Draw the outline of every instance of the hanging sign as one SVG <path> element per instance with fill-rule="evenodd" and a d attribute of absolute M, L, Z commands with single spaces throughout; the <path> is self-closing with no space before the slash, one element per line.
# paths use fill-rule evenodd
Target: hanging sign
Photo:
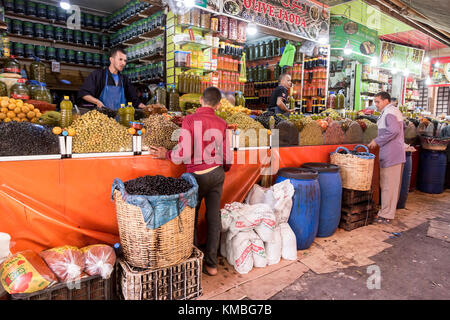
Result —
<path fill-rule="evenodd" d="M 430 71 L 430 77 L 432 82 L 431 86 L 450 86 L 450 57 L 441 57 L 439 58 L 435 58 L 431 60 Z M 439 61 L 439 65 L 435 64 Z"/>
<path fill-rule="evenodd" d="M 363 25 L 341 16 L 332 16 L 330 24 L 330 43 L 332 49 L 344 49 L 348 42 L 352 48 L 352 53 L 361 54 L 368 56 L 377 56 L 378 58 L 380 43 L 378 36 L 378 32 Z"/>
<path fill-rule="evenodd" d="M 224 0 L 222 10 L 223 14 L 230 16 L 260 25 L 297 35 L 306 39 L 316 41 L 320 38 L 328 39 L 329 27 L 329 9 L 317 3 L 307 0 L 268 0 L 264 1 L 256 0 Z"/>
<path fill-rule="evenodd" d="M 401 71 L 405 70 L 407 67 L 411 74 L 421 75 L 422 69 L 422 63 L 424 56 L 424 50 L 395 44 L 387 42 L 381 41 L 380 63 L 379 67 L 391 70 L 395 68 Z"/>

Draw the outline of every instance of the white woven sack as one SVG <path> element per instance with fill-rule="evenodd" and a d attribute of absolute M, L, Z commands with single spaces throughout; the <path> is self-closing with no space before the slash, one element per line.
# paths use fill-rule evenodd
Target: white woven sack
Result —
<path fill-rule="evenodd" d="M 273 241 L 264 243 L 265 247 L 265 251 L 267 259 L 267 264 L 270 265 L 276 264 L 280 262 L 281 258 L 281 253 L 282 243 L 280 227 L 281 226 L 277 226 L 274 230 L 274 236 Z"/>
<path fill-rule="evenodd" d="M 296 237 L 290 226 L 286 223 L 282 223 L 281 225 L 280 223 L 280 230 L 281 234 L 282 246 L 281 254 L 283 259 L 288 260 L 296 260 L 297 258 L 297 250 Z"/>

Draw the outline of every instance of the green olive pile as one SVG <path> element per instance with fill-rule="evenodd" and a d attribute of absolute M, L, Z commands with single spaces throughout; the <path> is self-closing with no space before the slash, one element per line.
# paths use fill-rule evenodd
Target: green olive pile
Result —
<path fill-rule="evenodd" d="M 73 139 L 72 151 L 75 153 L 94 153 L 113 152 L 132 151 L 132 138 L 127 129 L 111 118 L 93 109 L 74 121 L 70 127 L 76 131 L 76 134 Z"/>
<path fill-rule="evenodd" d="M 236 113 L 227 119 L 227 123 L 232 124 L 236 124 L 238 128 L 239 134 L 239 147 L 258 147 L 267 146 L 269 143 L 269 139 L 267 129 L 265 129 L 263 125 L 257 121 L 256 121 L 251 118 L 246 114 L 242 113 Z M 265 133 L 265 136 L 260 138 L 260 131 Z"/>
<path fill-rule="evenodd" d="M 169 150 L 173 149 L 178 143 L 179 135 L 179 130 L 177 130 L 181 128 L 171 121 L 167 119 L 162 115 L 157 114 L 155 115 L 150 115 L 147 119 L 143 120 L 144 125 L 146 129 L 146 132 L 143 136 L 143 149 L 146 150 L 151 146 L 159 147 L 163 147 Z"/>

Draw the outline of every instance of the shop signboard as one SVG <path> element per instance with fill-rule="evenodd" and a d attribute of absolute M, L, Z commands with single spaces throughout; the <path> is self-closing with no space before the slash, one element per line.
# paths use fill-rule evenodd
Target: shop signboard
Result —
<path fill-rule="evenodd" d="M 317 2 L 306 0 L 224 0 L 221 10 L 222 14 L 259 25 L 296 35 L 308 40 L 317 41 L 321 38 L 328 39 L 329 31 L 329 9 L 321 4 Z"/>
<path fill-rule="evenodd" d="M 402 71 L 407 68 L 410 74 L 421 75 L 422 69 L 422 64 L 424 56 L 424 50 L 400 45 L 382 41 L 381 42 L 380 63 L 380 67 L 386 69 L 396 69 Z"/>
<path fill-rule="evenodd" d="M 378 57 L 379 53 L 380 43 L 378 36 L 378 32 L 363 25 L 341 16 L 332 16 L 330 22 L 330 44 L 332 49 L 343 49 L 349 44 L 352 48 L 352 52 L 355 54 L 361 54 L 367 56 L 374 56 Z"/>
<path fill-rule="evenodd" d="M 224 2 L 220 0 L 195 0 L 195 6 L 205 9 L 215 12 L 219 13 L 222 11 L 221 8 L 221 4 Z"/>
<path fill-rule="evenodd" d="M 438 58 L 435 58 L 431 60 L 430 72 L 430 76 L 432 83 L 430 86 L 434 86 L 438 87 L 443 86 L 450 86 L 450 57 L 442 57 Z M 439 61 L 439 65 L 435 64 Z"/>

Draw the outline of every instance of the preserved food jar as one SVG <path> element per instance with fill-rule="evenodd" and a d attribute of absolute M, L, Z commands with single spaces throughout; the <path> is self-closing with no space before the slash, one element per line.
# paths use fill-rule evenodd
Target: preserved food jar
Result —
<path fill-rule="evenodd" d="M 23 23 L 23 33 L 25 36 L 29 36 L 32 37 L 34 34 L 34 27 L 32 22 L 29 22 L 27 21 Z"/>
<path fill-rule="evenodd" d="M 35 80 L 39 82 L 46 82 L 46 77 L 45 79 L 46 74 L 45 65 L 39 60 L 41 59 L 37 57 L 30 65 L 30 78 L 31 80 Z"/>
<path fill-rule="evenodd" d="M 45 83 L 41 83 L 35 82 L 37 83 L 32 84 L 31 90 L 31 98 L 35 100 L 46 101 L 44 102 L 52 103 L 52 97 L 49 90 L 46 88 L 46 84 Z"/>
<path fill-rule="evenodd" d="M 56 48 L 52 47 L 47 47 L 47 51 L 46 54 L 47 60 L 56 60 Z"/>
<path fill-rule="evenodd" d="M 236 41 L 238 36 L 238 25 L 237 20 L 230 18 L 229 21 L 228 34 L 228 38 L 231 40 Z"/>
<path fill-rule="evenodd" d="M 83 40 L 82 33 L 81 31 L 77 30 L 75 30 L 74 33 L 74 43 L 77 44 L 81 44 Z"/>
<path fill-rule="evenodd" d="M 12 33 L 16 34 L 17 35 L 23 35 L 23 22 L 21 20 L 13 19 L 12 22 Z"/>
<path fill-rule="evenodd" d="M 93 64 L 96 66 L 101 66 L 101 55 L 97 53 L 96 52 L 93 56 Z"/>
<path fill-rule="evenodd" d="M 14 12 L 16 13 L 25 14 L 25 0 L 15 0 L 14 8 Z"/>
<path fill-rule="evenodd" d="M 64 37 L 66 42 L 72 43 L 74 40 L 74 31 L 70 29 L 67 29 L 67 27 L 64 31 Z"/>
<path fill-rule="evenodd" d="M 26 8 L 26 14 L 30 16 L 36 16 L 37 12 L 37 4 L 33 1 L 27 1 Z"/>
<path fill-rule="evenodd" d="M 64 37 L 64 33 L 63 28 L 60 27 L 56 27 L 55 30 L 55 40 L 59 41 L 63 41 Z"/>
<path fill-rule="evenodd" d="M 85 55 L 85 64 L 90 65 L 94 64 L 93 63 L 93 54 L 89 52 L 86 52 Z"/>
<path fill-rule="evenodd" d="M 163 83 L 161 83 L 163 82 L 159 83 L 157 88 L 156 91 L 156 104 L 161 104 L 165 106 L 166 106 L 166 97 L 167 93 Z M 190 80 L 191 82 L 189 83 L 192 89 L 194 81 L 193 76 Z M 191 92 L 193 92 L 192 90 Z"/>
<path fill-rule="evenodd" d="M 241 21 L 238 23 L 237 40 L 240 43 L 245 43 L 246 39 L 246 31 L 247 23 L 243 21 Z"/>
<path fill-rule="evenodd" d="M 211 14 L 206 12 L 202 12 L 201 15 L 201 28 L 208 29 L 212 28 L 211 27 Z"/>
<path fill-rule="evenodd" d="M 47 18 L 51 20 L 56 20 L 57 18 L 57 8 L 55 6 L 51 5 L 47 5 L 46 10 L 47 14 Z"/>
<path fill-rule="evenodd" d="M 72 122 L 72 118 L 73 106 L 72 102 L 69 100 L 69 96 L 64 96 L 64 100 L 60 103 L 61 123 L 61 128 L 66 128 L 70 126 Z"/>
<path fill-rule="evenodd" d="M 62 48 L 58 48 L 56 54 L 56 60 L 60 62 L 66 62 L 66 49 Z"/>
<path fill-rule="evenodd" d="M 228 26 L 229 28 L 228 18 L 224 16 L 219 16 L 219 36 L 222 38 L 228 38 L 228 32 L 229 34 Z"/>
<path fill-rule="evenodd" d="M 66 14 L 66 10 L 60 7 L 58 7 L 57 10 L 57 18 L 56 16 L 57 21 L 64 22 L 66 22 L 67 17 Z"/>
<path fill-rule="evenodd" d="M 45 28 L 45 38 L 52 40 L 54 40 L 54 27 L 51 25 L 46 25 Z"/>
<path fill-rule="evenodd" d="M 0 95 L 1 97 L 9 95 L 7 93 L 7 85 L 2 81 L 1 80 L 3 78 L 0 78 Z"/>
<path fill-rule="evenodd" d="M 78 64 L 84 64 L 85 62 L 85 53 L 81 51 L 77 51 L 79 52 L 76 52 L 75 62 Z"/>
<path fill-rule="evenodd" d="M 179 107 L 179 95 L 176 90 L 175 87 L 175 85 L 171 85 L 169 91 L 169 110 L 172 111 L 181 111 Z"/>
<path fill-rule="evenodd" d="M 28 58 L 33 58 L 35 55 L 35 48 L 33 44 L 26 44 L 25 47 L 25 57 Z"/>
<path fill-rule="evenodd" d="M 13 48 L 14 55 L 21 58 L 22 57 L 24 57 L 24 44 L 16 42 L 15 41 Z"/>
<path fill-rule="evenodd" d="M 26 100 L 30 99 L 30 94 L 29 90 L 25 84 L 25 80 L 23 79 L 18 79 L 16 84 L 13 85 L 10 90 L 10 96 L 11 98 L 16 99 Z"/>
<path fill-rule="evenodd" d="M 83 32 L 83 43 L 86 45 L 90 45 L 91 43 L 91 33 L 87 32 Z"/>
<path fill-rule="evenodd" d="M 191 12 L 191 25 L 196 27 L 200 27 L 201 25 L 201 14 L 200 9 L 192 9 Z"/>
<path fill-rule="evenodd" d="M 4 66 L 4 73 L 13 73 L 20 74 L 20 66 L 19 62 L 15 59 L 13 58 L 9 58 L 6 62 Z"/>

